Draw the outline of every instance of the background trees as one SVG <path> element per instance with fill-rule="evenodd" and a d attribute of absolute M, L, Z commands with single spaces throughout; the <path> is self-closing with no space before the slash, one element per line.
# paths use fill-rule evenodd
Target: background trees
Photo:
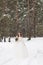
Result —
<path fill-rule="evenodd" d="M 0 0 L 0 36 L 15 36 L 17 33 L 19 31 L 23 33 L 23 36 L 26 36 L 30 38 L 31 36 L 35 36 L 33 37 L 38 36 L 43 36 L 43 1 L 41 0 Z"/>

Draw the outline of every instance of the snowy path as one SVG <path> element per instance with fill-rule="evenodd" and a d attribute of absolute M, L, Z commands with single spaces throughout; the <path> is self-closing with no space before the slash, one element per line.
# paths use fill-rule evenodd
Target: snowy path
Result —
<path fill-rule="evenodd" d="M 26 39 L 24 39 L 25 44 L 27 47 L 29 55 L 29 57 L 24 60 L 20 61 L 20 62 L 16 60 L 14 56 L 14 52 L 15 48 L 14 47 L 14 43 L 12 43 L 16 41 L 13 40 L 13 41 L 9 43 L 10 42 L 7 42 L 3 43 L 5 42 L 0 43 L 0 65 L 43 65 L 43 38 L 34 38 L 36 39 L 32 38 L 30 41 L 26 41 Z"/>

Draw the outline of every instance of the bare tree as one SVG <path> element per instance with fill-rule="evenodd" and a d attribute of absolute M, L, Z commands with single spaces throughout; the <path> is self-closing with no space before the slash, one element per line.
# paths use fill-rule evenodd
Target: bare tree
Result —
<path fill-rule="evenodd" d="M 37 4 L 36 0 L 33 0 L 33 23 L 34 33 L 34 37 L 36 37 L 36 24 L 38 19 L 37 18 L 37 13 L 36 2 Z"/>
<path fill-rule="evenodd" d="M 30 2 L 29 4 L 30 0 L 28 0 L 28 36 L 30 41 L 31 37 L 31 18 L 30 7 Z"/>

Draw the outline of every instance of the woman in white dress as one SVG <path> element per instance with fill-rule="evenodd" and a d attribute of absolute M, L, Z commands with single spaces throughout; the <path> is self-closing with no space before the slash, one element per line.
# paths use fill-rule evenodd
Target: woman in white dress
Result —
<path fill-rule="evenodd" d="M 28 51 L 25 44 L 23 40 L 22 35 L 21 33 L 17 33 L 19 34 L 17 35 L 15 41 L 16 39 L 15 47 L 16 45 L 16 59 L 21 60 L 23 60 L 27 58 L 28 56 Z"/>

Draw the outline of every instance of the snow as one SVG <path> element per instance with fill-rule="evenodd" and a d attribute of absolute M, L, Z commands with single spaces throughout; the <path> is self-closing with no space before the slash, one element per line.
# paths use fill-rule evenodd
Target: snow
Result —
<path fill-rule="evenodd" d="M 11 38 L 11 42 L 8 42 L 8 39 L 7 37 L 6 40 L 7 42 L 4 42 L 3 39 L 1 43 L 0 41 L 0 65 L 43 65 L 43 37 L 38 38 L 40 37 L 36 38 L 32 38 L 32 39 L 28 41 L 27 38 L 23 38 L 23 41 L 19 41 L 21 42 L 25 41 L 24 42 L 28 50 L 29 56 L 28 58 L 21 60 L 17 61 L 17 59 L 15 59 L 14 55 L 14 51 L 16 51 L 14 46 L 15 42 L 15 38 Z"/>

